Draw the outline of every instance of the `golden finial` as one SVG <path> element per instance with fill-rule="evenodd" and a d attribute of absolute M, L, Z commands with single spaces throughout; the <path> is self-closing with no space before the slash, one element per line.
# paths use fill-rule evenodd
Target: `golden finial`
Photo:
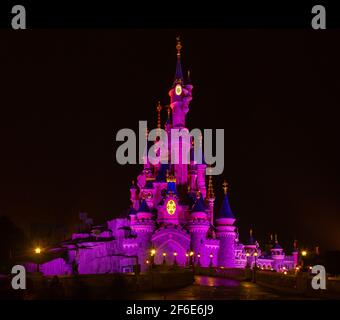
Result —
<path fill-rule="evenodd" d="M 162 109 L 162 105 L 161 107 L 160 101 L 158 101 L 158 104 L 156 108 L 158 114 L 157 119 L 157 128 L 160 129 L 161 127 L 161 118 L 160 113 Z"/>
<path fill-rule="evenodd" d="M 210 164 L 208 169 L 209 175 L 208 189 L 207 194 L 207 199 L 211 199 L 215 198 L 214 194 L 213 185 L 212 177 L 211 173 L 212 169 L 211 170 L 211 166 Z"/>
<path fill-rule="evenodd" d="M 187 192 L 190 193 L 191 189 L 190 185 L 188 185 L 187 188 Z"/>
<path fill-rule="evenodd" d="M 250 237 L 252 237 L 253 231 L 251 228 L 249 232 L 250 233 Z"/>
<path fill-rule="evenodd" d="M 222 183 L 224 193 L 226 196 L 227 193 L 229 184 L 228 184 L 226 180 L 224 180 L 223 185 Z"/>
<path fill-rule="evenodd" d="M 180 52 L 182 47 L 179 35 L 177 38 L 176 36 L 177 43 L 176 47 L 177 51 L 177 57 L 180 57 Z"/>

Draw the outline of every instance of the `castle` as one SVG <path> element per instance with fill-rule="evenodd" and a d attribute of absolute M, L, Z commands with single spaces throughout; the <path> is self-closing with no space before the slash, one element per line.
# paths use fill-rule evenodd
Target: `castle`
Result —
<path fill-rule="evenodd" d="M 46 275 L 114 273 L 119 272 L 132 272 L 138 264 L 142 272 L 147 270 L 151 264 L 166 265 L 237 268 L 253 267 L 255 263 L 259 268 L 281 272 L 297 267 L 298 262 L 298 253 L 295 245 L 292 255 L 287 256 L 275 237 L 263 252 L 251 234 L 245 245 L 239 241 L 236 225 L 237 220 L 230 207 L 228 197 L 228 183 L 223 183 L 224 197 L 221 202 L 215 199 L 211 175 L 206 174 L 208 165 L 191 160 L 189 164 L 152 164 L 147 160 L 140 174 L 130 188 L 131 207 L 125 217 L 112 219 L 104 226 L 93 227 L 87 231 L 73 234 L 70 240 L 61 242 L 57 247 L 48 249 L 46 253 L 48 260 L 40 264 L 40 271 Z M 181 64 L 181 42 L 177 38 L 177 62 L 174 82 L 169 91 L 170 104 L 167 110 L 166 132 L 173 128 L 185 129 L 185 120 L 192 97 L 192 85 L 189 78 L 184 79 Z M 162 109 L 160 103 L 157 107 L 158 117 L 158 128 L 161 127 L 160 113 Z M 171 145 L 171 148 L 182 148 L 183 145 Z M 193 150 L 191 142 L 187 149 Z"/>

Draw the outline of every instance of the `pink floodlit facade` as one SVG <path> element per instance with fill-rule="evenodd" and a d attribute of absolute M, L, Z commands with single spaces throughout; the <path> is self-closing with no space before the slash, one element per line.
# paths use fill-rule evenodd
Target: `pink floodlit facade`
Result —
<path fill-rule="evenodd" d="M 40 264 L 40 271 L 46 275 L 115 273 L 132 272 L 135 265 L 140 264 L 142 272 L 147 270 L 150 264 L 167 265 L 237 268 L 253 267 L 255 263 L 261 268 L 279 271 L 295 268 L 298 262 L 296 250 L 291 256 L 286 256 L 276 238 L 263 252 L 252 236 L 244 245 L 239 241 L 237 229 L 237 220 L 230 209 L 226 184 L 224 184 L 224 198 L 215 200 L 211 176 L 206 176 L 206 164 L 198 164 L 192 161 L 188 164 L 163 164 L 153 165 L 147 162 L 130 188 L 131 207 L 125 216 L 108 221 L 106 226 L 93 227 L 85 232 L 73 234 L 71 239 L 63 242 L 57 247 L 49 250 L 50 260 Z M 189 79 L 183 77 L 181 65 L 181 42 L 177 41 L 177 62 L 175 80 L 169 91 L 170 107 L 166 110 L 167 120 L 164 126 L 167 131 L 173 128 L 185 128 L 193 87 Z M 189 145 L 179 144 L 168 148 L 186 148 L 190 151 L 198 141 L 193 141 Z M 156 111 L 161 112 L 159 106 Z"/>

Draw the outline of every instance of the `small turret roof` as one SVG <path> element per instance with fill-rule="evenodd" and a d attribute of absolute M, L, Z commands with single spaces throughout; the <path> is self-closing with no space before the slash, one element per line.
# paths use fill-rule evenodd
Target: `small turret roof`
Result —
<path fill-rule="evenodd" d="M 150 212 L 150 209 L 145 199 L 143 199 L 140 204 L 140 206 L 137 212 Z"/>
<path fill-rule="evenodd" d="M 221 208 L 220 209 L 218 217 L 221 218 L 235 218 L 234 214 L 233 214 L 229 204 L 228 195 L 226 194 L 225 193 Z"/>
<path fill-rule="evenodd" d="M 204 201 L 202 195 L 200 195 L 200 197 L 196 199 L 196 200 L 192 208 L 192 212 L 205 212 L 206 208 L 205 202 Z"/>

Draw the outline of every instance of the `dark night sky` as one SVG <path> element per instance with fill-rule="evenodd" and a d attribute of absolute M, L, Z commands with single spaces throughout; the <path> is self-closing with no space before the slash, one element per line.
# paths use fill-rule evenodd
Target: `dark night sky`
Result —
<path fill-rule="evenodd" d="M 118 215 L 129 205 L 129 185 L 141 167 L 131 165 L 123 167 L 115 163 L 115 151 L 119 145 L 114 139 L 117 130 L 125 127 L 136 128 L 139 120 L 147 120 L 154 126 L 156 117 L 155 107 L 158 100 L 165 104 L 169 102 L 167 92 L 173 79 L 175 68 L 175 36 L 181 34 L 183 46 L 183 66 L 186 71 L 190 67 L 194 88 L 193 99 L 187 121 L 190 128 L 225 128 L 225 172 L 214 180 L 218 207 L 221 200 L 221 184 L 224 177 L 230 182 L 229 197 L 243 241 L 250 227 L 254 228 L 254 235 L 261 241 L 271 233 L 278 233 L 280 241 L 286 245 L 291 244 L 295 236 L 303 244 L 320 244 L 322 249 L 340 249 L 339 111 L 340 78 L 339 73 L 339 31 L 287 30 L 117 30 L 54 30 L 18 32 L 0 30 L 1 43 L 0 58 L 1 77 L 0 158 L 0 214 L 8 215 L 20 226 L 26 228 L 33 222 L 63 223 L 69 225 L 76 221 L 79 211 L 86 211 L 98 224 Z"/>

